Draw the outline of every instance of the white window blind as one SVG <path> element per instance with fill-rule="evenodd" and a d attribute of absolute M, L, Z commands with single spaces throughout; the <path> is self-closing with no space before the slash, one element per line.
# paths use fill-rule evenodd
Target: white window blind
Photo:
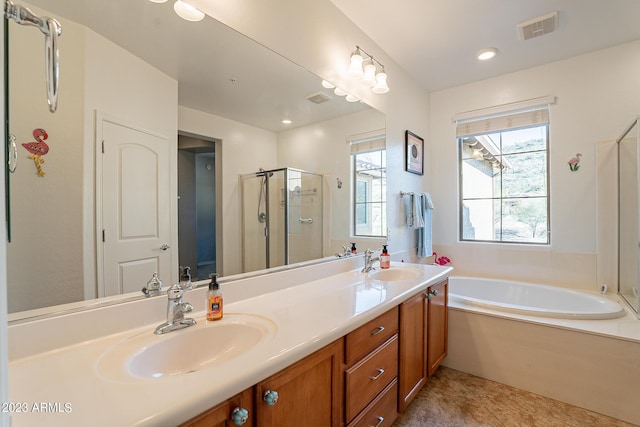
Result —
<path fill-rule="evenodd" d="M 490 133 L 512 129 L 547 124 L 549 123 L 549 104 L 555 102 L 555 97 L 544 97 L 515 103 L 513 103 L 465 113 L 460 113 L 454 117 L 456 125 L 456 136 L 460 137 Z"/>
<path fill-rule="evenodd" d="M 351 136 L 347 138 L 347 141 L 350 145 L 350 153 L 355 154 L 381 150 L 386 148 L 386 140 L 384 131 L 377 130 L 379 131 L 375 131 Z"/>

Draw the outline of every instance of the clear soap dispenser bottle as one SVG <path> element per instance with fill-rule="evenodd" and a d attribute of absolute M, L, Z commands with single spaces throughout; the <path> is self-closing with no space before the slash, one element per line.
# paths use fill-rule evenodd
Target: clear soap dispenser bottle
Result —
<path fill-rule="evenodd" d="M 383 269 L 389 269 L 390 267 L 390 256 L 387 249 L 387 245 L 383 245 L 383 249 L 381 254 L 380 257 L 380 268 Z"/>
<path fill-rule="evenodd" d="M 180 276 L 179 285 L 184 289 L 190 290 L 192 288 L 192 284 L 190 270 L 190 266 L 185 266 L 187 267 L 181 267 L 182 271 Z"/>
<path fill-rule="evenodd" d="M 207 320 L 212 321 L 218 320 L 222 319 L 223 315 L 223 299 L 221 291 L 219 289 L 219 285 L 216 274 L 212 274 L 209 276 L 211 280 L 209 284 L 209 288 L 207 294 Z"/>

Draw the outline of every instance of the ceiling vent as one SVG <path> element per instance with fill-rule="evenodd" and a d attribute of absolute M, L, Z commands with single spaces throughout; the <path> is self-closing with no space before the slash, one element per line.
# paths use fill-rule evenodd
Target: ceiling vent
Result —
<path fill-rule="evenodd" d="M 558 26 L 558 12 L 556 11 L 549 14 L 532 19 L 518 24 L 519 36 L 521 40 L 526 40 L 544 35 L 552 32 L 556 30 Z"/>
<path fill-rule="evenodd" d="M 307 96 L 306 99 L 316 104 L 320 104 L 328 101 L 332 99 L 332 98 L 324 93 L 320 92 L 318 92 Z"/>

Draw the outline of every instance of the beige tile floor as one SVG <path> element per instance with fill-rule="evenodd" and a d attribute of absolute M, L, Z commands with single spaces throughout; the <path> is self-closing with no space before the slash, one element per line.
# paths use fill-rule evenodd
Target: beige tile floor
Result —
<path fill-rule="evenodd" d="M 406 410 L 391 427 L 559 427 L 628 427 L 634 425 L 561 402 L 441 366 Z"/>

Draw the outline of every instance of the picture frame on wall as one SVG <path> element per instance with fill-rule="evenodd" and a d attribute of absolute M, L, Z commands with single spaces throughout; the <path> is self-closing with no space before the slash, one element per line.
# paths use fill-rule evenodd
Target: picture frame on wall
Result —
<path fill-rule="evenodd" d="M 405 147 L 406 159 L 405 170 L 408 172 L 420 175 L 424 175 L 424 139 L 406 129 L 405 136 Z"/>

